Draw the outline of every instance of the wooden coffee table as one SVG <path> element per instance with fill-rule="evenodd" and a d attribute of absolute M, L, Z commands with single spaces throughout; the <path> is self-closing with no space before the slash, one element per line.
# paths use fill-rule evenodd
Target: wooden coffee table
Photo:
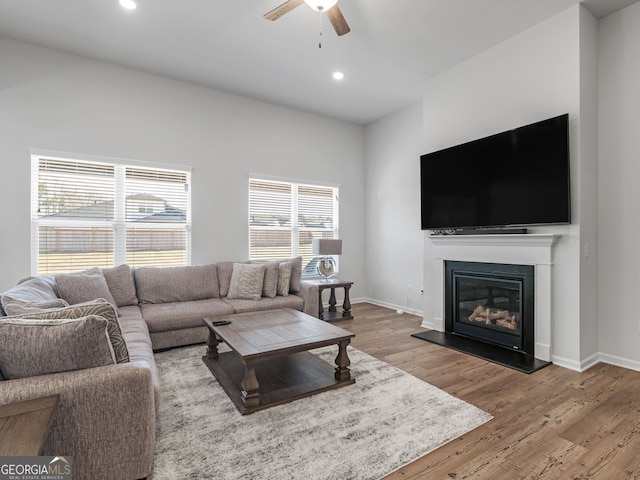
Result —
<path fill-rule="evenodd" d="M 241 413 L 246 414 L 308 396 L 317 393 L 355 383 L 348 368 L 350 361 L 347 354 L 347 347 L 355 334 L 293 309 L 283 309 L 256 313 L 234 315 L 229 325 L 213 326 L 214 319 L 203 319 L 210 331 L 206 353 L 203 360 Z M 334 367 L 307 350 L 337 344 L 338 349 Z M 232 351 L 219 353 L 217 347 L 220 342 L 226 343 Z"/>
<path fill-rule="evenodd" d="M 42 448 L 48 434 L 54 413 L 59 401 L 59 394 L 0 406 L 0 456 L 38 456 L 42 454 Z"/>

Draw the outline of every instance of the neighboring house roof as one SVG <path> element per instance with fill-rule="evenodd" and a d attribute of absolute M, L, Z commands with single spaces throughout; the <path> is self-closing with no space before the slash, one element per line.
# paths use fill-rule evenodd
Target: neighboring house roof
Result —
<path fill-rule="evenodd" d="M 135 194 L 127 196 L 127 199 L 144 201 L 157 202 L 159 203 L 162 202 L 166 203 L 166 201 L 162 198 L 149 194 L 144 193 L 142 194 Z"/>
<path fill-rule="evenodd" d="M 181 210 L 171 206 L 167 204 L 165 207 L 165 212 L 155 213 L 146 217 L 135 220 L 140 221 L 154 223 L 185 223 L 186 219 L 185 212 Z"/>
<path fill-rule="evenodd" d="M 114 204 L 113 200 L 108 202 L 99 202 L 86 206 L 54 214 L 44 216 L 40 218 L 57 219 L 62 219 L 67 218 L 80 219 L 109 220 L 114 217 Z"/>
<path fill-rule="evenodd" d="M 167 204 L 165 200 L 159 197 L 148 194 L 135 194 L 127 196 L 127 200 L 143 202 L 164 203 L 164 212 L 156 212 L 146 216 L 138 215 L 134 218 L 129 219 L 126 221 L 139 222 L 164 223 L 185 223 L 186 219 L 185 211 Z M 91 205 L 86 206 L 54 214 L 41 217 L 41 219 L 70 219 L 101 220 L 108 221 L 114 219 L 114 201 L 109 201 L 105 202 L 97 202 Z"/>

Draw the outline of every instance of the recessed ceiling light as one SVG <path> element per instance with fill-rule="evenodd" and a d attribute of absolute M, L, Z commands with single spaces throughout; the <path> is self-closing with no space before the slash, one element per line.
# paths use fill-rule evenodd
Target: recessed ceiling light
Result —
<path fill-rule="evenodd" d="M 136 3 L 132 0 L 119 0 L 120 5 L 124 8 L 127 9 L 132 10 L 136 8 L 137 7 Z"/>
<path fill-rule="evenodd" d="M 332 74 L 332 75 L 335 80 L 340 80 L 344 79 L 344 73 L 339 71 L 337 71 Z"/>

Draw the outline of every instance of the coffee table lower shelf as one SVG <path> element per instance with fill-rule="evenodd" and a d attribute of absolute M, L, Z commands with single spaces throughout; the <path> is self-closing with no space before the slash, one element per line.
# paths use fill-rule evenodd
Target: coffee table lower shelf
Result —
<path fill-rule="evenodd" d="M 220 353 L 217 359 L 210 359 L 203 355 L 203 360 L 238 409 L 243 415 L 292 401 L 318 393 L 338 388 L 355 383 L 355 379 L 338 380 L 334 378 L 335 368 L 331 365 L 309 352 L 304 351 L 267 358 L 257 363 L 255 369 L 257 379 L 259 383 L 259 404 L 255 406 L 247 406 L 243 404 L 241 383 L 245 370 L 244 366 L 238 355 L 233 352 Z"/>

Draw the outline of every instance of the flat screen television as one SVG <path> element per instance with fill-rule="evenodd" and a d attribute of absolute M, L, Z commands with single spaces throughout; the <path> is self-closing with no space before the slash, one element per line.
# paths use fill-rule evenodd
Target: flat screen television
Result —
<path fill-rule="evenodd" d="M 568 114 L 556 117 L 421 156 L 421 225 L 423 230 L 432 230 L 497 228 L 534 225 L 567 224 L 571 221 L 570 204 L 570 188 Z"/>

